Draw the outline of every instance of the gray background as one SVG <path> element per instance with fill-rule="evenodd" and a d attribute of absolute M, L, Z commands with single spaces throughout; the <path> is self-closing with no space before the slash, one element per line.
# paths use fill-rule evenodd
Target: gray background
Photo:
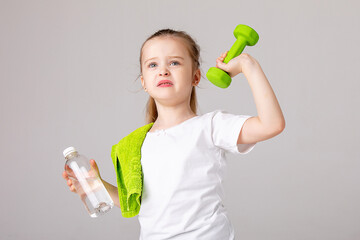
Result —
<path fill-rule="evenodd" d="M 97 161 L 103 178 L 111 183 L 117 184 L 110 155 L 111 147 L 131 131 L 144 124 L 144 110 L 148 95 L 141 90 L 138 62 L 140 47 L 146 37 L 159 29 L 167 27 L 188 31 L 201 46 L 203 78 L 198 89 L 199 115 L 220 108 L 235 114 L 257 115 L 252 93 L 243 74 L 236 76 L 228 89 L 220 89 L 209 83 L 205 76 L 207 69 L 215 64 L 215 59 L 224 51 L 229 49 L 235 41 L 232 33 L 237 24 L 248 24 L 259 33 L 260 39 L 256 46 L 243 50 L 259 61 L 278 99 L 286 120 L 286 128 L 279 136 L 259 143 L 249 155 L 229 155 L 227 176 L 225 181 L 226 197 L 225 203 L 236 231 L 236 239 L 259 240 L 301 240 L 360 240 L 359 148 L 359 63 L 360 21 L 358 1 L 316 1 L 312 0 L 280 1 L 167 1 L 161 0 L 143 1 L 45 0 L 41 1 L 1 0 L 0 5 L 0 122 L 1 196 L 0 239 L 138 239 L 139 227 L 137 218 L 123 218 L 119 208 L 115 208 L 105 216 L 95 219 L 89 217 L 77 195 L 70 192 L 61 175 L 64 163 L 62 150 L 72 145 L 85 155 Z"/>

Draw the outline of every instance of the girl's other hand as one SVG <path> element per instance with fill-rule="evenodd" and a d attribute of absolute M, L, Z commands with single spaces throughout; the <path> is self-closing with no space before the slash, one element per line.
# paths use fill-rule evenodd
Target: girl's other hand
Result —
<path fill-rule="evenodd" d="M 77 193 L 76 187 L 75 186 L 77 182 L 77 180 L 72 180 L 75 179 L 76 179 L 76 177 L 73 172 L 71 168 L 68 168 L 70 167 L 66 165 L 65 167 L 66 169 L 62 174 L 63 178 L 66 180 L 67 184 L 68 185 L 71 192 Z M 93 177 L 99 176 L 98 177 L 101 179 L 99 170 L 97 165 L 94 159 L 92 159 L 90 160 L 91 170 L 89 171 L 89 175 Z"/>
<path fill-rule="evenodd" d="M 72 169 L 69 168 L 69 166 L 65 165 L 65 169 L 62 174 L 63 177 L 66 181 L 67 185 L 68 185 L 71 192 L 77 193 L 76 190 L 75 185 L 73 183 L 72 179 L 70 179 L 70 177 L 75 178 L 75 177 L 73 173 Z"/>
<path fill-rule="evenodd" d="M 223 62 L 229 51 L 225 51 L 221 56 L 216 59 L 216 67 L 227 72 L 231 78 L 235 76 L 240 73 L 244 73 L 245 70 L 246 72 L 246 68 L 256 63 L 256 60 L 248 54 L 247 53 L 243 53 L 236 57 L 232 59 L 227 63 Z"/>

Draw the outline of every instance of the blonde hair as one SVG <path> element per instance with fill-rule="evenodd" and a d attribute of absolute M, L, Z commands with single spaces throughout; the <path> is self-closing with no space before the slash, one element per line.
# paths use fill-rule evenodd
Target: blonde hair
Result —
<path fill-rule="evenodd" d="M 184 40 L 185 44 L 190 55 L 193 61 L 193 72 L 200 68 L 200 48 L 193 38 L 184 31 L 178 31 L 170 29 L 163 29 L 156 32 L 152 35 L 146 39 L 146 41 L 142 44 L 140 52 L 140 71 L 142 72 L 141 66 L 142 56 L 142 51 L 144 46 L 146 42 L 156 37 L 163 37 L 168 36 L 177 37 Z M 148 101 L 146 105 L 146 113 L 145 120 L 146 124 L 153 122 L 157 119 L 158 113 L 155 101 L 150 95 Z M 195 87 L 193 85 L 190 98 L 190 106 L 192 111 L 197 115 L 197 99 L 196 94 Z"/>

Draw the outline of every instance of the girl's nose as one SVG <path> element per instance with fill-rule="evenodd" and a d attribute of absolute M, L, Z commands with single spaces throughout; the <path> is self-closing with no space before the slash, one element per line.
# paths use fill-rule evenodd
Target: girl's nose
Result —
<path fill-rule="evenodd" d="M 161 71 L 160 69 L 159 75 L 162 76 L 168 76 L 169 75 L 169 71 L 166 69 L 162 69 Z"/>

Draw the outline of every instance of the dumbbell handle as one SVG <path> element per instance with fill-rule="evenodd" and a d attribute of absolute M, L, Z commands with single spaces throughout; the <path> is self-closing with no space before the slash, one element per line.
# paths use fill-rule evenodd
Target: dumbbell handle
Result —
<path fill-rule="evenodd" d="M 246 46 L 247 41 L 241 37 L 239 37 L 232 46 L 228 53 L 223 62 L 226 63 L 227 63 L 232 59 L 236 57 L 241 54 L 244 49 Z"/>

